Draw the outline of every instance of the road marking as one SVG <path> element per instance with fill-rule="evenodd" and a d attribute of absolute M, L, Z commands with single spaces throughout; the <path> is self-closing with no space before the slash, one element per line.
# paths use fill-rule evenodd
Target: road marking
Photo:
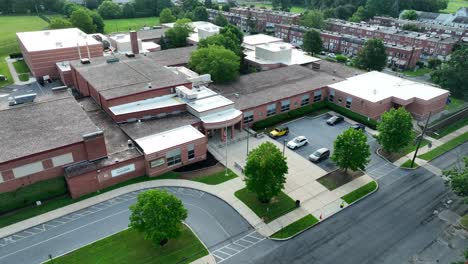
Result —
<path fill-rule="evenodd" d="M 256 237 L 258 236 L 262 236 L 255 231 L 252 232 L 240 238 L 233 242 L 215 250 L 211 252 L 214 256 L 220 259 L 217 263 L 221 263 L 230 258 L 236 255 L 257 244 L 266 239 L 264 238 L 266 237 L 258 238 Z M 246 238 L 254 238 L 258 241 L 253 242 L 245 239 Z M 231 244 L 241 248 L 240 250 L 232 248 Z M 235 251 L 235 253 L 231 253 L 224 251 L 227 250 Z M 248 243 L 248 245 L 247 246 L 240 244 L 238 243 Z M 223 255 L 225 255 L 228 257 L 223 257 Z"/>
<path fill-rule="evenodd" d="M 200 207 L 190 203 L 186 203 L 184 204 L 188 206 L 192 206 L 196 208 L 197 208 L 205 213 L 213 219 L 214 219 L 215 223 L 222 229 L 225 234 L 229 237 L 230 235 L 219 222 L 214 216 L 204 209 Z"/>
<path fill-rule="evenodd" d="M 110 215 L 106 217 L 99 219 L 76 228 L 70 230 L 61 234 L 57 235 L 42 241 L 29 246 L 16 251 L 2 256 L 0 256 L 0 259 L 3 259 L 7 257 L 18 253 L 24 251 L 28 249 L 44 243 L 57 238 L 68 234 L 83 228 L 102 221 L 106 219 L 110 218 L 122 213 L 127 212 L 128 212 L 128 209 L 126 209 Z"/>

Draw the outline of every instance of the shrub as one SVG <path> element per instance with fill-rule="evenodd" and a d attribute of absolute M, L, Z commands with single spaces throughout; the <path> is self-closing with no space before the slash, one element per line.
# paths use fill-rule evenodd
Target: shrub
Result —
<path fill-rule="evenodd" d="M 346 108 L 344 108 L 333 103 L 327 101 L 327 107 L 332 110 L 347 117 L 365 125 L 373 129 L 376 129 L 377 125 L 377 121 L 366 116 L 357 113 L 350 110 Z"/>
<path fill-rule="evenodd" d="M 348 59 L 346 56 L 342 55 L 338 54 L 340 55 L 336 55 L 336 60 L 341 63 L 345 63 L 349 60 Z"/>
<path fill-rule="evenodd" d="M 13 53 L 8 56 L 12 59 L 19 58 L 23 58 L 23 54 L 21 53 Z"/>
<path fill-rule="evenodd" d="M 29 206 L 34 205 L 36 201 L 42 201 L 54 198 L 65 194 L 68 192 L 64 176 L 51 179 L 42 181 L 41 181 L 18 189 L 12 192 L 6 192 L 0 194 L 0 214 L 1 214 L 17 209 Z"/>

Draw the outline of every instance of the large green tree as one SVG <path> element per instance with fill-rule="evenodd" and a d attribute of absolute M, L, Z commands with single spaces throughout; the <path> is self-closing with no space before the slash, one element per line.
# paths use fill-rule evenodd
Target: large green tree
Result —
<path fill-rule="evenodd" d="M 392 109 L 382 114 L 381 119 L 377 126 L 377 130 L 380 132 L 377 138 L 383 149 L 387 152 L 398 152 L 400 151 L 411 143 L 413 139 L 413 132 L 412 119 L 411 114 L 402 107 L 396 109 Z"/>
<path fill-rule="evenodd" d="M 177 20 L 176 19 L 176 18 L 172 13 L 171 9 L 167 8 L 164 8 L 160 13 L 160 23 L 171 23 Z"/>
<path fill-rule="evenodd" d="M 195 8 L 202 5 L 198 0 L 182 0 L 182 9 L 185 11 L 191 11 L 195 10 Z"/>
<path fill-rule="evenodd" d="M 248 190 L 257 194 L 259 201 L 266 203 L 270 201 L 275 196 L 279 194 L 284 187 L 288 170 L 286 159 L 278 148 L 272 142 L 264 142 L 248 154 L 246 165 L 244 169 L 246 186 Z"/>
<path fill-rule="evenodd" d="M 220 34 L 224 34 L 229 31 L 230 32 L 234 34 L 237 38 L 239 44 L 241 44 L 243 43 L 243 39 L 244 35 L 242 31 L 237 27 L 231 24 L 229 24 L 220 29 Z"/>
<path fill-rule="evenodd" d="M 309 10 L 303 14 L 300 20 L 300 25 L 304 26 L 305 27 L 321 29 L 324 25 L 324 17 L 322 12 L 318 10 Z"/>
<path fill-rule="evenodd" d="M 468 45 L 463 45 L 461 48 L 452 53 L 449 60 L 441 66 L 438 70 L 434 71 L 431 75 L 432 80 L 437 84 L 444 88 L 449 90 L 453 96 L 467 100 L 468 100 L 468 83 L 467 79 L 468 73 Z"/>
<path fill-rule="evenodd" d="M 71 14 L 70 20 L 73 25 L 74 26 L 80 29 L 86 33 L 95 33 L 97 28 L 95 24 L 94 23 L 89 11 L 87 9 L 81 8 L 76 10 Z"/>
<path fill-rule="evenodd" d="M 103 18 L 100 16 L 98 12 L 94 11 L 89 11 L 89 15 L 91 16 L 93 23 L 96 27 L 96 32 L 100 33 L 104 33 L 104 28 L 105 26 Z"/>
<path fill-rule="evenodd" d="M 226 26 L 230 23 L 227 20 L 222 14 L 218 13 L 213 22 L 216 25 L 222 27 Z"/>
<path fill-rule="evenodd" d="M 195 22 L 196 21 L 208 21 L 208 16 L 209 16 L 207 11 L 205 7 L 201 6 L 197 6 L 193 12 Z"/>
<path fill-rule="evenodd" d="M 316 53 L 320 53 L 322 51 L 323 45 L 319 32 L 315 30 L 309 30 L 304 34 L 303 39 L 303 43 L 302 47 L 304 51 L 314 54 Z"/>
<path fill-rule="evenodd" d="M 122 13 L 122 11 L 119 5 L 111 1 L 103 1 L 99 6 L 97 10 L 100 15 L 105 19 L 113 19 L 121 17 Z"/>
<path fill-rule="evenodd" d="M 370 39 L 365 42 L 363 47 L 358 54 L 356 62 L 357 62 L 357 66 L 363 69 L 370 70 L 375 70 L 380 71 L 384 69 L 386 65 L 387 61 L 387 57 L 385 45 L 381 39 Z"/>
<path fill-rule="evenodd" d="M 214 45 L 221 46 L 229 50 L 233 51 L 236 55 L 241 56 L 242 50 L 241 46 L 235 34 L 230 31 L 227 31 L 227 32 L 219 34 L 214 35 L 206 38 L 199 41 L 198 46 L 197 44 L 198 48 L 207 48 L 210 46 Z"/>
<path fill-rule="evenodd" d="M 416 20 L 418 19 L 418 15 L 415 10 L 409 10 L 405 11 L 402 15 L 403 20 L 404 19 L 411 20 Z"/>
<path fill-rule="evenodd" d="M 239 73 L 240 65 L 240 60 L 239 56 L 232 51 L 220 46 L 215 45 L 211 45 L 206 48 L 202 48 L 198 49 L 192 53 L 190 58 L 189 65 L 193 70 L 200 74 L 210 74 L 213 81 L 219 83 L 223 83 L 232 81 L 237 79 Z"/>
<path fill-rule="evenodd" d="M 449 178 L 450 185 L 453 191 L 458 195 L 466 198 L 468 203 L 468 158 L 467 156 L 463 158 L 464 164 L 464 166 L 459 168 L 457 167 L 444 171 L 443 174 Z"/>
<path fill-rule="evenodd" d="M 180 235 L 183 222 L 181 222 L 187 218 L 187 211 L 180 200 L 173 195 L 164 190 L 149 190 L 139 194 L 137 198 L 137 203 L 130 206 L 131 213 L 129 226 L 144 234 L 145 239 L 150 240 L 156 243 L 164 244 L 167 240 L 167 239 L 176 238 Z"/>
<path fill-rule="evenodd" d="M 69 28 L 73 27 L 72 23 L 68 20 L 63 18 L 53 18 L 49 24 L 49 28 L 52 29 L 60 29 Z"/>
<path fill-rule="evenodd" d="M 122 16 L 126 18 L 134 18 L 136 16 L 136 12 L 135 7 L 133 2 L 127 2 L 129 3 L 125 3 L 122 8 Z"/>
<path fill-rule="evenodd" d="M 183 47 L 187 45 L 187 37 L 193 32 L 193 28 L 190 24 L 191 20 L 186 18 L 184 19 L 180 19 L 176 21 L 174 27 L 170 29 L 165 32 L 165 37 L 169 39 L 169 44 L 170 48 Z"/>
<path fill-rule="evenodd" d="M 367 142 L 367 138 L 365 134 L 361 131 L 350 128 L 336 138 L 334 142 L 334 148 L 333 153 L 331 158 L 336 164 L 340 168 L 347 172 L 348 169 L 354 170 L 364 170 L 367 164 L 369 163 L 371 154 Z"/>

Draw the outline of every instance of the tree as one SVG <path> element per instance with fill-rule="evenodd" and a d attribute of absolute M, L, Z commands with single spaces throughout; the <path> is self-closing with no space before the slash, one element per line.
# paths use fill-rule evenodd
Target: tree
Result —
<path fill-rule="evenodd" d="M 403 30 L 405 30 L 418 32 L 422 32 L 425 30 L 423 29 L 419 26 L 415 24 L 404 24 L 402 27 Z"/>
<path fill-rule="evenodd" d="M 52 29 L 57 29 L 72 28 L 73 26 L 71 22 L 69 20 L 61 18 L 53 18 L 49 24 L 49 28 Z"/>
<path fill-rule="evenodd" d="M 286 159 L 278 148 L 272 142 L 264 142 L 248 154 L 246 165 L 244 169 L 246 186 L 249 191 L 256 193 L 259 200 L 264 203 L 268 203 L 271 199 L 273 197 L 279 194 L 284 187 L 284 183 L 286 182 L 286 173 L 288 173 L 288 168 Z"/>
<path fill-rule="evenodd" d="M 305 27 L 321 29 L 323 27 L 324 23 L 323 13 L 321 11 L 315 10 L 309 10 L 304 13 L 300 20 L 300 25 L 304 26 Z"/>
<path fill-rule="evenodd" d="M 234 34 L 236 36 L 237 40 L 238 43 L 241 44 L 243 43 L 243 39 L 244 35 L 242 31 L 237 27 L 231 24 L 229 24 L 220 29 L 220 34 L 225 34 L 226 32 L 230 32 Z"/>
<path fill-rule="evenodd" d="M 193 31 L 193 29 L 190 24 L 191 20 L 186 18 L 184 19 L 180 19 L 176 21 L 174 27 L 170 29 L 165 32 L 165 37 L 169 39 L 169 44 L 170 48 L 183 47 L 187 45 L 187 38 Z"/>
<path fill-rule="evenodd" d="M 212 2 L 212 0 L 205 0 L 204 2 L 204 6 L 207 8 L 211 9 L 213 5 Z"/>
<path fill-rule="evenodd" d="M 200 40 L 198 44 L 198 48 L 207 48 L 212 45 L 222 46 L 223 47 L 234 52 L 234 53 L 240 57 L 242 52 L 241 45 L 238 41 L 237 37 L 230 31 L 228 31 L 223 34 L 217 34 Z"/>
<path fill-rule="evenodd" d="M 355 11 L 355 7 L 354 6 L 350 4 L 345 4 L 347 5 L 342 5 L 335 8 L 335 15 L 337 18 L 346 20 L 352 16 L 354 11 Z"/>
<path fill-rule="evenodd" d="M 468 156 L 463 157 L 464 165 L 465 166 L 458 168 L 456 167 L 449 170 L 444 171 L 443 174 L 449 178 L 449 183 L 453 191 L 458 195 L 462 197 L 465 197 L 465 199 L 468 199 Z"/>
<path fill-rule="evenodd" d="M 71 14 L 70 21 L 73 25 L 74 26 L 89 34 L 91 33 L 95 33 L 96 31 L 96 26 L 93 22 L 93 20 L 89 13 L 89 11 L 83 8 L 80 8 L 75 11 Z"/>
<path fill-rule="evenodd" d="M 411 20 L 416 20 L 418 19 L 418 15 L 415 10 L 409 10 L 405 11 L 402 15 L 403 20 L 404 19 Z"/>
<path fill-rule="evenodd" d="M 408 111 L 401 107 L 402 108 L 394 109 L 394 108 L 382 114 L 381 119 L 377 126 L 379 133 L 377 140 L 381 144 L 383 149 L 387 152 L 398 152 L 400 151 L 411 143 L 413 139 L 413 134 L 412 117 Z"/>
<path fill-rule="evenodd" d="M 387 62 L 387 58 L 386 49 L 382 40 L 380 39 L 371 39 L 367 40 L 363 47 L 358 54 L 357 59 L 357 63 L 360 68 L 368 70 L 375 70 L 380 71 L 384 69 Z"/>
<path fill-rule="evenodd" d="M 354 22 L 358 23 L 362 21 L 366 20 L 374 16 L 363 6 L 359 6 L 355 13 L 352 16 L 349 20 L 352 22 Z"/>
<path fill-rule="evenodd" d="M 229 12 L 230 10 L 230 6 L 228 5 L 222 5 L 222 9 L 221 7 L 222 11 Z"/>
<path fill-rule="evenodd" d="M 157 4 L 155 12 L 156 15 L 160 13 L 163 9 L 168 8 L 174 7 L 171 0 L 157 0 Z"/>
<path fill-rule="evenodd" d="M 208 21 L 208 13 L 205 7 L 201 6 L 197 6 L 193 12 L 194 16 L 194 20 L 197 21 Z"/>
<path fill-rule="evenodd" d="M 210 74 L 213 81 L 220 83 L 224 83 L 229 82 L 234 80 L 238 77 L 240 66 L 240 59 L 238 55 L 231 51 L 221 46 L 211 45 L 206 48 L 200 48 L 193 52 L 190 58 L 189 63 L 190 68 L 200 74 Z"/>
<path fill-rule="evenodd" d="M 162 10 L 160 14 L 160 23 L 171 23 L 175 21 L 176 21 L 176 17 L 172 15 L 172 13 L 171 9 L 167 8 L 166 8 Z"/>
<path fill-rule="evenodd" d="M 63 14 L 68 17 L 71 17 L 71 14 L 75 11 L 79 9 L 83 8 L 83 7 L 74 3 L 73 3 L 66 1 L 63 7 Z"/>
<path fill-rule="evenodd" d="M 222 14 L 218 13 L 213 22 L 216 25 L 222 27 L 226 26 L 230 23 L 227 20 Z"/>
<path fill-rule="evenodd" d="M 96 27 L 96 32 L 100 33 L 104 33 L 104 28 L 105 26 L 103 18 L 100 16 L 98 12 L 94 11 L 89 11 L 89 13 L 92 19 L 93 23 Z"/>
<path fill-rule="evenodd" d="M 304 51 L 314 54 L 316 53 L 320 53 L 322 50 L 323 44 L 319 32 L 315 30 L 308 30 L 304 35 L 303 39 L 303 43 L 302 47 Z"/>
<path fill-rule="evenodd" d="M 182 3 L 182 9 L 185 11 L 191 11 L 196 10 L 194 9 L 202 4 L 197 0 L 183 0 Z"/>
<path fill-rule="evenodd" d="M 122 8 L 122 13 L 123 17 L 128 18 L 134 18 L 136 15 L 135 7 L 133 3 L 131 2 L 127 2 L 129 3 L 125 3 Z"/>
<path fill-rule="evenodd" d="M 130 211 L 131 211 L 129 227 L 133 228 L 138 231 L 144 234 L 145 239 L 158 243 L 162 245 L 170 238 L 177 238 L 181 233 L 181 229 L 183 225 L 182 221 L 187 218 L 187 211 L 180 200 L 173 195 L 164 190 L 149 190 L 138 194 L 137 203 L 130 206 Z"/>
<path fill-rule="evenodd" d="M 86 8 L 91 9 L 96 9 L 99 5 L 98 1 L 96 0 L 86 0 L 85 3 Z"/>
<path fill-rule="evenodd" d="M 437 69 L 442 63 L 442 61 L 440 59 L 436 58 L 430 58 L 428 61 L 428 67 L 431 69 Z"/>
<path fill-rule="evenodd" d="M 441 66 L 438 70 L 434 71 L 431 75 L 431 79 L 437 84 L 444 88 L 449 90 L 453 96 L 464 99 L 468 99 L 468 83 L 466 80 L 468 65 L 468 45 L 463 45 L 461 48 L 452 53 L 449 60 Z"/>
<path fill-rule="evenodd" d="M 256 20 L 253 19 L 251 13 L 249 12 L 247 16 L 247 23 L 246 21 L 247 27 L 247 31 L 251 33 L 253 33 L 257 32 L 257 25 Z"/>
<path fill-rule="evenodd" d="M 122 11 L 119 5 L 111 1 L 103 1 L 99 6 L 97 10 L 100 15 L 105 19 L 114 19 L 120 17 L 122 13 Z"/>
<path fill-rule="evenodd" d="M 331 158 L 336 164 L 339 168 L 343 169 L 346 173 L 349 168 L 354 171 L 358 170 L 364 170 L 367 164 L 369 163 L 371 154 L 367 142 L 367 138 L 365 134 L 361 131 L 356 130 L 351 127 L 336 138 L 334 142 L 334 150 L 333 154 Z"/>

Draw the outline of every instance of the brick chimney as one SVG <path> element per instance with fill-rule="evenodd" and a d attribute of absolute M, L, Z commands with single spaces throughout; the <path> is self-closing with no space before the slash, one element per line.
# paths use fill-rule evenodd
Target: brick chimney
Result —
<path fill-rule="evenodd" d="M 139 54 L 139 50 L 138 41 L 137 32 L 135 31 L 130 31 L 130 38 L 132 53 L 135 54 Z"/>

